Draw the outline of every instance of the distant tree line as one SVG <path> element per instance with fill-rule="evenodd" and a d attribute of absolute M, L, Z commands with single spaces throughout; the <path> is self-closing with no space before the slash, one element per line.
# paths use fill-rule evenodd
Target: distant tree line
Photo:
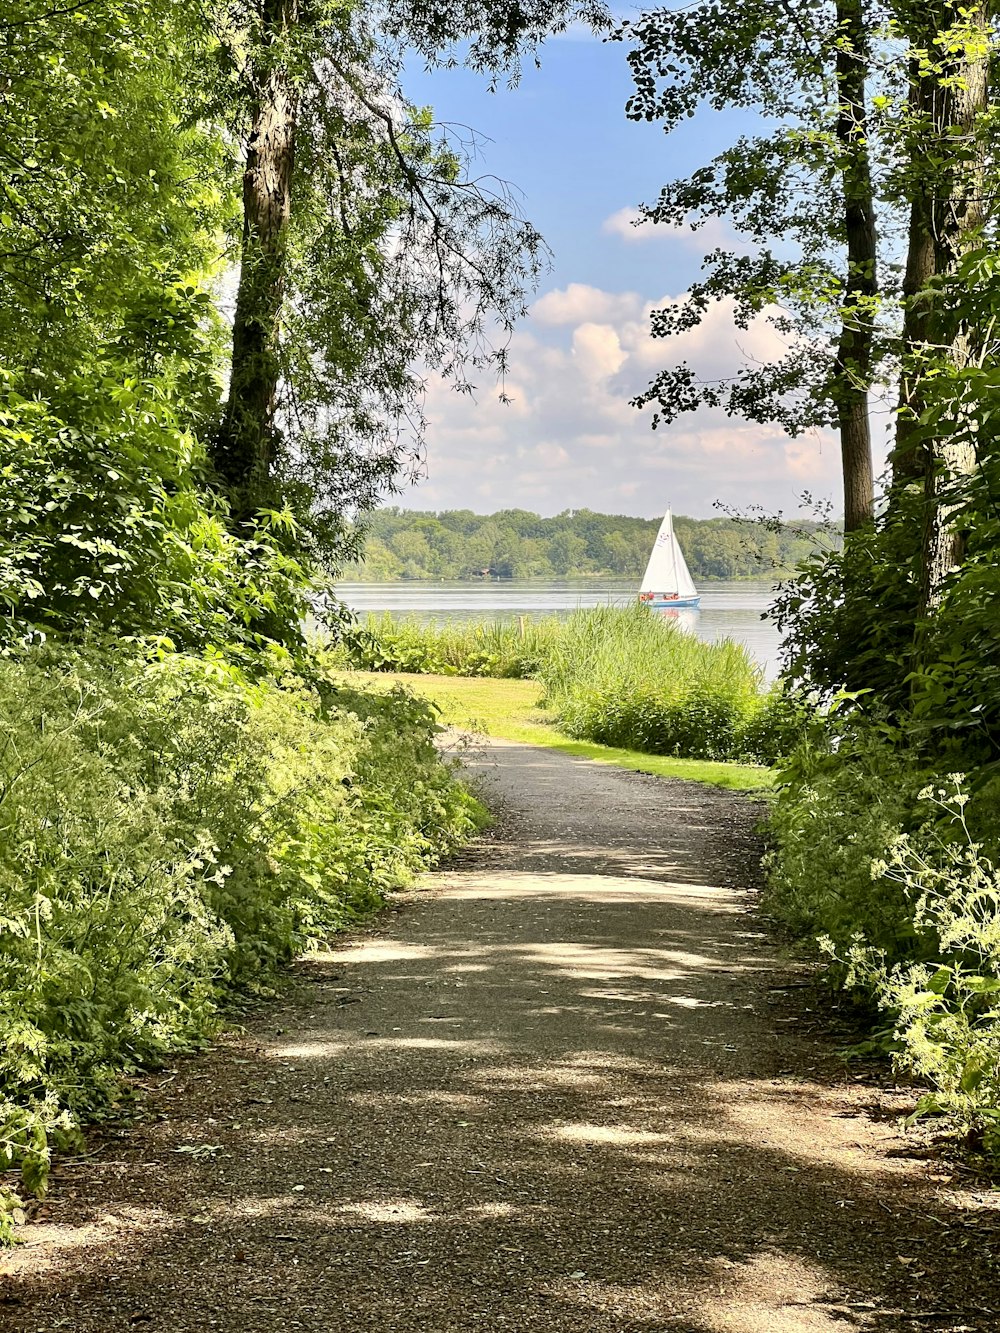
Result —
<path fill-rule="evenodd" d="M 421 512 L 389 507 L 377 511 L 370 519 L 362 560 L 346 568 L 346 577 L 374 581 L 401 579 L 467 579 L 490 576 L 504 578 L 550 578 L 601 575 L 639 578 L 644 569 L 661 520 L 596 513 L 587 509 L 569 510 L 548 519 L 524 510 L 504 510 L 487 516 L 467 510 Z M 694 578 L 703 580 L 764 578 L 790 569 L 814 550 L 822 537 L 830 541 L 830 531 L 815 521 L 782 526 L 751 523 L 729 518 L 698 519 L 676 516 L 674 526 Z"/>

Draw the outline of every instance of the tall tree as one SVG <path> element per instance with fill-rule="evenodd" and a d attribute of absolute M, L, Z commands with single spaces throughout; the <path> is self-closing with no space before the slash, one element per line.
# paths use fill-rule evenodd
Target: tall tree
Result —
<path fill-rule="evenodd" d="M 226 654 L 258 667 L 263 641 L 295 645 L 301 638 L 306 573 L 266 527 L 242 542 L 227 528 L 223 505 L 206 484 L 207 465 L 201 436 L 218 418 L 224 332 L 212 303 L 224 232 L 237 215 L 230 148 L 209 96 L 219 77 L 199 0 L 92 0 L 84 5 L 0 0 L 0 340 L 4 353 L 0 376 L 0 638 L 5 648 L 36 636 L 76 637 L 95 632 Z"/>
<path fill-rule="evenodd" d="M 997 36 L 993 2 L 891 0 L 883 27 L 873 33 L 871 68 L 881 71 L 873 135 L 880 169 L 875 178 L 887 234 L 897 241 L 901 289 L 883 304 L 878 340 L 899 387 L 890 486 L 881 512 L 867 540 L 812 565 L 785 595 L 780 613 L 789 631 L 788 650 L 797 676 L 821 690 L 862 689 L 871 702 L 903 718 L 914 714 L 955 731 L 975 726 L 986 736 L 1000 734 L 1000 704 L 988 659 L 996 644 L 992 626 L 998 536 L 995 433 L 998 342 L 996 200 L 1000 183 L 992 150 L 1000 108 L 995 87 Z M 974 714 L 966 702 L 973 694 L 978 700 Z"/>
<path fill-rule="evenodd" d="M 435 131 L 429 114 L 409 104 L 399 83 L 405 51 L 415 49 L 433 64 L 459 59 L 497 79 L 506 70 L 515 78 L 519 60 L 548 33 L 575 18 L 604 23 L 608 14 L 600 0 L 539 0 L 517 5 L 471 0 L 445 7 L 398 1 L 377 8 L 338 0 L 236 0 L 213 20 L 239 89 L 237 125 L 245 142 L 244 215 L 229 394 L 214 444 L 214 460 L 237 521 L 245 523 L 291 486 L 301 514 L 337 523 L 345 501 L 345 463 L 364 502 L 398 463 L 396 425 L 420 434 L 418 367 L 437 367 L 463 385 L 466 368 L 504 361 L 487 336 L 492 321 L 508 326 L 524 307 L 524 295 L 538 269 L 542 238 L 518 216 L 509 192 L 466 174 L 460 145 Z"/>
<path fill-rule="evenodd" d="M 836 135 L 843 208 L 846 272 L 840 308 L 841 325 L 830 389 L 837 408 L 842 464 L 845 531 L 849 533 L 869 526 L 874 516 L 874 487 L 869 392 L 872 377 L 878 290 L 875 206 L 869 140 L 867 74 L 872 42 L 865 0 L 837 0 L 835 69 L 837 96 Z"/>
<path fill-rule="evenodd" d="M 936 413 L 933 426 L 928 422 L 928 388 L 938 377 L 935 364 L 944 360 L 953 371 L 962 372 L 977 355 L 984 336 L 966 302 L 948 299 L 965 282 L 959 275 L 963 259 L 981 245 L 993 190 L 987 178 L 993 4 L 986 0 L 971 4 L 940 0 L 936 4 L 900 5 L 899 24 L 909 43 L 909 114 L 905 123 L 906 166 L 903 188 L 909 202 L 906 269 L 904 278 L 900 398 L 893 463 L 893 489 L 897 502 L 908 484 L 919 488 L 920 602 L 925 613 L 937 606 L 946 577 L 963 559 L 963 534 L 954 520 L 957 490 L 976 465 L 976 429 L 968 426 L 976 408 L 954 402 L 949 414 Z"/>
<path fill-rule="evenodd" d="M 867 100 L 870 23 L 866 0 L 752 0 L 704 0 L 684 10 L 660 9 L 624 26 L 617 35 L 633 44 L 629 56 L 637 88 L 627 108 L 631 117 L 662 120 L 668 132 L 700 105 L 748 107 L 769 118 L 769 129 L 747 137 L 687 178 L 665 187 L 656 205 L 643 209 L 646 220 L 675 224 L 722 215 L 761 248 L 755 256 L 717 250 L 705 259 L 706 274 L 680 307 L 654 313 L 653 336 L 666 336 L 694 326 L 714 300 L 734 299 L 738 324 L 762 314 L 792 342 L 790 352 L 776 365 L 745 367 L 731 382 L 702 384 L 684 364 L 660 373 L 635 404 L 656 404 L 654 423 L 705 405 L 758 420 L 778 421 L 794 435 L 812 425 L 839 425 L 844 480 L 845 526 L 849 532 L 871 523 L 873 508 L 873 476 L 868 397 L 874 369 L 879 280 Z"/>
<path fill-rule="evenodd" d="M 240 274 L 232 336 L 232 359 L 229 392 L 214 449 L 215 462 L 237 520 L 249 517 L 268 497 L 268 484 L 275 462 L 280 323 L 288 279 L 288 231 L 291 215 L 296 136 L 301 98 L 295 48 L 301 12 L 299 0 L 261 0 L 258 22 L 250 36 L 250 53 L 243 58 L 243 74 L 251 108 L 243 181 L 243 228 L 240 255 Z"/>

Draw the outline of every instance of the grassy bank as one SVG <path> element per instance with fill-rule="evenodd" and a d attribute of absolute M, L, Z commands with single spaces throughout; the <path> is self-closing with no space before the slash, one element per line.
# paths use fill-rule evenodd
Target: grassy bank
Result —
<path fill-rule="evenodd" d="M 763 766 L 647 755 L 641 752 L 570 739 L 556 728 L 554 715 L 540 706 L 543 690 L 539 682 L 527 680 L 476 678 L 422 674 L 347 672 L 343 678 L 351 686 L 370 690 L 390 690 L 401 684 L 438 708 L 440 723 L 465 731 L 518 743 L 540 745 L 578 756 L 661 777 L 686 779 L 733 790 L 765 790 L 773 786 L 774 770 Z"/>
<path fill-rule="evenodd" d="M 712 761 L 771 762 L 786 750 L 798 722 L 796 711 L 778 691 L 765 689 L 761 671 L 744 645 L 730 641 L 703 643 L 639 604 L 628 607 L 603 606 L 578 611 L 567 617 L 429 625 L 413 620 L 374 615 L 348 632 L 332 654 L 339 666 L 369 671 L 538 680 L 552 724 L 569 739 L 643 754 Z"/>

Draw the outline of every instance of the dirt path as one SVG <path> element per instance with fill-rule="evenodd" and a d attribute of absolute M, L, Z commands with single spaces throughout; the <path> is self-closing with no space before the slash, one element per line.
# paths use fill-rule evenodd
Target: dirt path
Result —
<path fill-rule="evenodd" d="M 793 975 L 747 912 L 747 878 L 754 864 L 753 805 L 724 792 L 641 777 L 529 747 L 497 746 L 487 781 L 507 802 L 502 831 L 368 934 L 303 966 L 297 993 L 246 1035 L 160 1079 L 150 1101 L 160 1119 L 106 1142 L 95 1158 L 59 1169 L 55 1194 L 20 1250 L 0 1263 L 0 1327 L 7 1333 L 59 1330 L 307 1330 L 311 1333 L 499 1333 L 831 1333 L 835 1330 L 996 1330 L 1000 1320 L 990 1244 L 998 1226 L 993 1196 L 959 1190 L 938 1163 L 916 1159 L 891 1122 L 867 1114 L 874 1095 L 836 1072 L 829 1041 L 811 1030 Z"/>

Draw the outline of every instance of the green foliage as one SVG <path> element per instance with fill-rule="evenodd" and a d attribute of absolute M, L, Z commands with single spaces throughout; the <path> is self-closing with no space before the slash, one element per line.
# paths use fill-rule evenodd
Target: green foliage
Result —
<path fill-rule="evenodd" d="M 7 82 L 0 113 L 9 166 L 0 185 L 0 326 L 6 357 L 0 377 L 0 648 L 51 637 L 79 639 L 94 631 L 222 656 L 255 669 L 254 656 L 276 644 L 298 651 L 310 572 L 297 557 L 295 522 L 286 512 L 265 514 L 243 541 L 234 536 L 226 509 L 213 494 L 203 441 L 218 411 L 223 333 L 211 291 L 237 198 L 230 147 L 206 111 L 210 39 L 200 5 L 152 0 L 108 0 L 98 5 L 27 9 L 15 22 L 0 22 L 0 58 Z"/>
<path fill-rule="evenodd" d="M 784 635 L 783 646 L 787 677 L 828 699 L 840 691 L 865 691 L 884 708 L 907 697 L 905 657 L 914 637 L 915 597 L 920 575 L 912 552 L 908 554 L 897 524 L 885 524 L 874 530 L 848 536 L 841 551 L 816 552 L 779 585 L 770 615 Z"/>
<path fill-rule="evenodd" d="M 643 752 L 709 759 L 751 758 L 744 745 L 747 725 L 762 709 L 761 673 L 744 647 L 731 641 L 705 645 L 638 604 L 628 608 L 601 607 L 573 614 L 539 670 L 548 705 L 556 711 L 561 728 L 572 737 Z"/>
<path fill-rule="evenodd" d="M 267 205 L 247 175 L 229 398 L 215 440 L 215 460 L 234 513 L 248 522 L 256 508 L 291 504 L 315 546 L 340 556 L 348 512 L 369 508 L 423 443 L 425 373 L 430 370 L 468 390 L 473 369 L 503 376 L 507 342 L 496 330 L 511 330 L 546 263 L 545 243 L 506 184 L 480 172 L 475 145 L 461 128 L 435 123 L 432 112 L 405 96 L 405 67 L 415 47 L 430 64 L 457 65 L 516 80 L 521 60 L 550 32 L 576 19 L 596 24 L 609 20 L 602 0 L 535 0 L 528 6 L 486 0 L 435 7 L 404 0 L 378 8 L 339 0 L 314 0 L 309 5 L 236 3 L 206 11 L 225 75 L 217 109 L 227 124 L 229 142 L 254 145 L 243 165 L 257 164 L 269 183 Z"/>
<path fill-rule="evenodd" d="M 817 704 L 815 697 L 789 687 L 786 683 L 779 681 L 771 685 L 754 706 L 746 711 L 740 742 L 741 755 L 749 762 L 772 764 L 782 762 L 797 749 L 804 737 L 822 720 L 823 712 Z"/>
<path fill-rule="evenodd" d="M 856 696 L 853 707 L 878 725 L 887 744 L 917 747 L 926 771 L 972 770 L 994 761 L 1000 736 L 1000 638 L 995 610 L 1000 523 L 995 500 L 1000 484 L 1000 461 L 979 441 L 982 456 L 975 472 L 942 493 L 962 538 L 962 561 L 949 571 L 932 606 L 922 605 L 921 539 L 928 512 L 922 486 L 903 487 L 872 530 L 849 536 L 842 550 L 815 554 L 779 587 L 772 614 L 783 634 L 786 674 L 801 687 L 827 700 L 845 689 Z M 931 414 L 962 411 L 954 376 L 938 375 Z M 993 395 L 979 370 L 960 376 L 976 386 L 979 410 L 986 417 L 993 409 Z"/>
<path fill-rule="evenodd" d="M 844 954 L 847 985 L 866 989 L 892 1018 L 898 1066 L 930 1083 L 932 1090 L 918 1104 L 917 1113 L 945 1113 L 965 1124 L 991 1150 L 1000 1149 L 1000 870 L 973 833 L 967 814 L 968 797 L 961 774 L 950 774 L 946 786 L 928 786 L 919 793 L 925 820 L 914 834 L 902 833 L 889 843 L 884 857 L 871 862 L 870 873 L 877 894 L 890 885 L 901 897 L 919 947 L 899 962 L 859 931 Z M 995 849 L 994 805 L 989 810 L 991 840 Z"/>
<path fill-rule="evenodd" d="M 779 777 L 779 792 L 771 814 L 765 909 L 795 934 L 819 940 L 835 984 L 860 996 L 881 1013 L 896 1064 L 932 1089 L 919 1101 L 918 1112 L 941 1112 L 965 1126 L 992 1151 L 1000 1150 L 1000 933 L 1000 880 L 996 818 L 1000 793 L 992 765 L 982 767 L 967 781 L 956 773 L 941 781 L 933 776 L 942 758 L 928 749 L 920 729 L 905 734 L 896 722 L 863 713 L 849 697 L 830 716 L 817 715 Z"/>
<path fill-rule="evenodd" d="M 646 566 L 660 520 L 600 514 L 584 509 L 544 518 L 524 510 L 510 510 L 484 516 L 465 510 L 428 513 L 385 507 L 365 519 L 363 558 L 346 569 L 347 576 L 374 580 L 480 577 L 485 570 L 498 577 L 545 578 L 597 575 L 639 578 Z M 820 524 L 807 523 L 767 529 L 728 518 L 699 520 L 675 517 L 675 528 L 693 574 L 698 579 L 771 578 L 776 570 L 789 570 L 808 555 L 818 539 Z"/>
<path fill-rule="evenodd" d="M 932 1086 L 921 1108 L 942 1111 L 982 1135 L 993 1152 L 999 1148 L 1000 1087 L 995 1074 L 1000 1040 L 994 993 L 997 974 L 995 867 L 998 859 L 996 753 L 1000 730 L 996 615 L 998 524 L 995 503 L 998 464 L 979 436 L 979 469 L 941 491 L 961 532 L 964 558 L 944 579 L 935 601 L 927 604 L 922 545 L 929 510 L 922 482 L 899 487 L 872 531 L 848 539 L 845 551 L 812 561 L 783 589 L 778 606 L 792 671 L 799 681 L 828 698 L 845 686 L 854 693 L 830 724 L 791 756 L 772 815 L 769 909 L 798 934 L 825 939 L 834 981 L 863 994 L 889 1018 L 898 1064 Z M 979 367 L 958 373 L 942 370 L 924 389 L 926 430 L 935 430 L 943 417 L 970 431 L 962 394 L 974 389 L 983 420 L 992 412 L 991 373 Z M 967 773 L 967 791 L 939 775 L 957 770 Z"/>
<path fill-rule="evenodd" d="M 102 651 L 38 649 L 0 663 L 0 998 L 0 1169 L 18 1164 L 26 1191 L 43 1192 L 51 1149 L 71 1140 L 79 1120 L 113 1103 L 124 1076 L 172 1051 L 192 1048 L 212 1032 L 227 990 L 251 984 L 302 949 L 364 914 L 469 833 L 480 811 L 436 757 L 432 708 L 398 690 L 382 698 L 331 685 L 322 675 L 246 683 L 234 669 L 179 655 L 145 661 Z"/>
<path fill-rule="evenodd" d="M 341 664 L 358 670 L 419 673 L 521 679 L 537 676 L 543 659 L 562 632 L 563 622 L 555 615 L 541 620 L 468 622 L 451 622 L 438 626 L 387 614 L 367 616 L 365 623 L 347 626 L 336 649 Z"/>
<path fill-rule="evenodd" d="M 660 371 L 632 405 L 654 408 L 652 427 L 705 407 L 754 421 L 777 422 L 792 435 L 836 421 L 836 340 L 849 276 L 845 261 L 844 174 L 881 146 L 875 130 L 863 124 L 864 107 L 849 109 L 863 129 L 849 150 L 837 132 L 842 89 L 836 76 L 837 56 L 852 44 L 841 19 L 846 7 L 805 0 L 696 0 L 688 5 L 651 8 L 625 21 L 614 37 L 626 43 L 635 87 L 626 108 L 630 119 L 661 122 L 669 135 L 701 107 L 752 109 L 748 130 L 685 177 L 666 182 L 655 201 L 641 207 L 642 221 L 694 229 L 721 217 L 741 243 L 713 247 L 704 257 L 701 276 L 681 299 L 651 313 L 651 333 L 665 339 L 698 326 L 720 301 L 732 309 L 737 326 L 770 325 L 787 351 L 779 359 L 748 359 L 729 376 L 705 378 L 684 362 Z M 878 306 L 873 300 L 852 303 L 855 336 L 873 319 Z"/>
<path fill-rule="evenodd" d="M 893 960 L 912 956 L 919 942 L 899 886 L 889 883 L 872 884 L 870 866 L 896 836 L 913 828 L 917 793 L 926 781 L 926 769 L 914 753 L 889 749 L 882 733 L 851 717 L 845 700 L 830 716 L 816 716 L 779 772 L 780 789 L 769 819 L 768 886 L 764 901 L 767 911 L 798 936 L 830 938 L 838 950 L 845 950 L 858 932 Z"/>
<path fill-rule="evenodd" d="M 114 340 L 137 333 L 145 312 L 164 312 L 174 282 L 212 269 L 219 257 L 219 231 L 231 221 L 236 197 L 230 151 L 209 119 L 200 114 L 207 40 L 197 4 L 184 0 L 111 0 L 81 5 L 9 4 L 0 27 L 0 63 L 6 75 L 0 113 L 6 157 L 0 187 L 0 327 L 7 367 L 36 370 L 41 384 L 66 375 L 79 376 Z"/>
<path fill-rule="evenodd" d="M 273 641 L 294 648 L 302 643 L 301 621 L 305 611 L 306 570 L 284 552 L 286 515 L 261 523 L 251 540 L 239 541 L 230 533 L 223 508 L 198 481 L 203 467 L 200 445 L 177 419 L 176 406 L 154 381 L 66 381 L 48 402 L 8 387 L 0 396 L 0 600 L 4 607 L 0 642 L 12 645 L 37 633 L 77 638 L 95 630 L 155 639 L 184 650 L 210 650 L 248 663 L 255 652 Z"/>

